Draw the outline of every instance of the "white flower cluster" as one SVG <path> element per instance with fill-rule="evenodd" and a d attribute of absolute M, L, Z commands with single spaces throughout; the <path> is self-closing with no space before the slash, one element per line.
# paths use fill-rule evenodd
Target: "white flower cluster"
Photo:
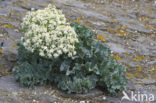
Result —
<path fill-rule="evenodd" d="M 49 5 L 48 6 L 48 7 L 42 10 L 33 11 L 35 10 L 33 10 L 27 14 L 23 20 L 23 22 L 21 25 L 24 32 L 25 32 L 25 36 L 23 37 L 22 38 L 23 44 L 26 49 L 32 52 L 36 51 L 40 53 L 38 54 L 43 57 L 50 58 L 55 58 L 59 56 L 64 53 L 67 54 L 68 54 L 69 57 L 76 54 L 75 48 L 74 44 L 78 42 L 78 39 L 76 34 L 74 30 L 75 29 L 71 27 L 69 23 L 66 22 L 66 18 L 65 17 L 60 10 L 57 10 L 55 6 Z"/>

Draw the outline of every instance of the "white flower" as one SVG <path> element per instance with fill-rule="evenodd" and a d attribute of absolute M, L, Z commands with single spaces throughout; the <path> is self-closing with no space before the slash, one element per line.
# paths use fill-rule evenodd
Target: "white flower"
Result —
<path fill-rule="evenodd" d="M 49 53 L 48 52 L 48 57 L 51 58 L 53 56 Z"/>
<path fill-rule="evenodd" d="M 66 53 L 67 53 L 68 50 L 65 48 L 63 48 L 63 52 Z"/>
<path fill-rule="evenodd" d="M 71 57 L 72 57 L 72 53 L 68 53 L 68 56 Z"/>
<path fill-rule="evenodd" d="M 26 42 L 28 45 L 30 43 L 30 39 L 27 39 Z"/>
<path fill-rule="evenodd" d="M 76 51 L 74 51 L 73 55 L 76 55 Z"/>
<path fill-rule="evenodd" d="M 40 52 L 39 54 L 40 56 L 44 56 L 44 52 Z"/>
<path fill-rule="evenodd" d="M 31 52 L 34 52 L 34 49 L 31 49 Z"/>
<path fill-rule="evenodd" d="M 26 48 L 27 44 L 25 41 L 23 44 Z"/>
<path fill-rule="evenodd" d="M 45 50 L 47 50 L 47 47 L 45 46 L 42 48 Z"/>
<path fill-rule="evenodd" d="M 62 54 L 62 51 L 60 50 L 56 51 L 59 53 L 57 54 Z"/>
<path fill-rule="evenodd" d="M 49 52 L 52 53 L 55 51 L 52 49 L 51 48 Z"/>
<path fill-rule="evenodd" d="M 78 39 L 73 27 L 71 27 L 69 23 L 66 22 L 66 18 L 65 17 L 62 13 L 62 11 L 56 9 L 56 7 L 51 5 L 48 5 L 48 7 L 44 9 L 35 11 L 33 10 L 27 13 L 27 14 L 24 18 L 22 24 L 21 22 L 21 26 L 25 33 L 25 36 L 20 39 L 24 42 L 23 44 L 26 49 L 32 52 L 37 51 L 39 52 L 39 55 L 43 57 L 52 59 L 53 57 L 56 58 L 64 53 L 68 54 L 69 57 L 76 54 L 75 48 L 74 46 L 78 41 Z"/>
<path fill-rule="evenodd" d="M 54 55 L 54 58 L 57 58 L 59 55 L 56 53 L 54 53 L 53 57 Z"/>
<path fill-rule="evenodd" d="M 54 48 L 57 46 L 53 45 L 50 47 Z"/>

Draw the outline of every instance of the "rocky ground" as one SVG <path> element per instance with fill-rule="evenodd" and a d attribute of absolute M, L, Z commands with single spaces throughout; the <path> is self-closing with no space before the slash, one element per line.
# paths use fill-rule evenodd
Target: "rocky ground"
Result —
<path fill-rule="evenodd" d="M 57 6 L 57 8 L 61 9 L 68 19 L 71 22 L 75 21 L 85 25 L 93 29 L 96 33 L 100 39 L 99 41 L 104 42 L 110 47 L 113 52 L 112 56 L 120 63 L 124 64 L 127 68 L 127 72 L 126 74 L 129 78 L 129 82 L 127 86 L 127 91 L 124 91 L 131 95 L 131 92 L 134 91 L 140 94 L 146 94 L 148 95 L 153 94 L 155 97 L 154 103 L 156 103 L 156 2 L 155 0 L 0 0 L 0 103 L 60 103 L 96 103 L 120 103 L 121 98 L 122 94 L 117 97 L 108 96 L 107 94 L 103 93 L 99 90 L 94 90 L 87 94 L 83 95 L 66 95 L 59 91 L 53 87 L 49 86 L 43 87 L 37 87 L 34 89 L 29 89 L 21 87 L 15 81 L 11 73 L 12 68 L 16 65 L 17 48 L 16 44 L 20 38 L 23 35 L 20 30 L 20 24 L 25 14 L 32 8 L 38 9 L 46 7 L 49 3 L 53 4 Z M 136 103 L 133 101 L 129 101 L 123 100 L 123 103 Z M 151 103 L 145 100 L 137 103 Z"/>

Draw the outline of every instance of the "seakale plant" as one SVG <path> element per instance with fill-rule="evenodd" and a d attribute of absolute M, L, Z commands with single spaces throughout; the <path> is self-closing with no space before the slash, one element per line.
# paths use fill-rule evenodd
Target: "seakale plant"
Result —
<path fill-rule="evenodd" d="M 77 54 L 71 57 L 71 58 L 66 54 L 64 54 L 54 59 L 49 59 L 39 56 L 38 53 L 33 53 L 27 50 L 22 44 L 22 43 L 23 42 L 19 43 L 18 56 L 18 60 L 19 66 L 15 67 L 14 70 L 14 74 L 16 78 L 21 84 L 25 86 L 32 87 L 36 85 L 44 85 L 47 83 L 52 83 L 62 90 L 68 93 L 86 93 L 90 90 L 94 88 L 99 86 L 107 89 L 109 93 L 114 94 L 120 91 L 122 91 L 126 89 L 127 78 L 126 78 L 125 74 L 126 70 L 125 67 L 120 64 L 117 64 L 114 58 L 110 56 L 111 52 L 109 48 L 103 43 L 97 42 L 99 41 L 94 40 L 95 36 L 95 34 L 89 29 L 84 26 L 77 23 L 72 23 L 71 26 L 73 26 L 78 36 L 79 41 L 80 42 L 75 45 Z"/>
<path fill-rule="evenodd" d="M 46 56 L 41 56 L 40 53 L 39 49 L 34 49 L 34 51 L 33 52 L 25 47 L 24 42 L 25 44 L 25 40 L 22 39 L 20 43 L 19 42 L 18 55 L 18 63 L 19 65 L 14 68 L 14 75 L 16 79 L 20 84 L 24 86 L 33 87 L 36 85 L 45 85 L 48 83 L 55 85 L 60 89 L 67 93 L 86 93 L 90 90 L 94 88 L 99 87 L 106 89 L 109 93 L 114 94 L 115 94 L 122 91 L 126 89 L 127 79 L 125 75 L 126 69 L 124 66 L 116 62 L 114 58 L 111 55 L 111 50 L 103 43 L 96 41 L 95 38 L 96 36 L 92 30 L 87 28 L 87 27 L 78 23 L 72 23 L 69 25 L 74 30 L 76 37 L 78 42 L 74 42 L 73 47 L 75 52 L 74 55 L 69 55 L 69 53 L 65 52 L 60 52 L 62 53 L 58 55 L 53 58 L 50 58 Z M 60 50 L 59 46 L 55 46 L 55 50 L 56 49 Z M 31 44 L 35 45 L 35 41 Z M 46 54 L 47 56 L 47 52 L 43 52 Z M 31 39 L 31 36 L 28 38 Z M 63 49 L 64 47 L 65 46 L 61 47 Z M 52 47 L 50 50 L 52 50 L 53 51 Z M 61 36 L 58 37 L 61 38 Z M 46 43 L 43 44 L 46 45 Z"/>

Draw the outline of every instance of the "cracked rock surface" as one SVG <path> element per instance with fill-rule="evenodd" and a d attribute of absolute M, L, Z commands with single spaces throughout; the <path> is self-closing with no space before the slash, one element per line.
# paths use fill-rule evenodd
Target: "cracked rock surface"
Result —
<path fill-rule="evenodd" d="M 130 95 L 132 91 L 137 93 L 150 95 L 151 94 L 155 95 L 155 100 L 151 102 L 156 103 L 156 1 L 154 0 L 0 0 L 0 103 L 58 103 L 91 103 L 99 102 L 114 103 L 119 103 L 122 97 L 122 93 L 118 95 L 118 97 L 109 96 L 97 89 L 92 90 L 90 93 L 83 95 L 73 95 L 66 95 L 58 90 L 54 87 L 49 86 L 43 87 L 36 87 L 33 89 L 29 89 L 22 87 L 16 82 L 11 74 L 12 69 L 16 64 L 17 47 L 16 44 L 20 38 L 23 35 L 20 30 L 20 24 L 26 12 L 32 9 L 30 8 L 40 9 L 46 7 L 50 3 L 56 5 L 57 8 L 61 9 L 66 16 L 67 20 L 71 22 L 75 21 L 85 25 L 94 30 L 98 36 L 102 36 L 105 40 L 99 40 L 100 42 L 104 42 L 110 47 L 113 52 L 113 56 L 118 62 L 123 64 L 127 67 L 127 71 L 126 75 L 129 77 L 129 81 L 126 93 Z M 136 103 L 136 101 L 132 101 L 124 100 L 123 103 Z M 151 103 L 144 101 L 138 103 Z"/>

